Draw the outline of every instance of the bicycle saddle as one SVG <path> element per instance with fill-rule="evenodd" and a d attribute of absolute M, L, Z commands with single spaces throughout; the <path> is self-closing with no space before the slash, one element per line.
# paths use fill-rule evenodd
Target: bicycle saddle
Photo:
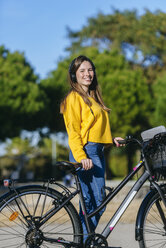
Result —
<path fill-rule="evenodd" d="M 58 161 L 60 162 L 56 162 L 55 166 L 56 166 L 61 169 L 72 173 L 76 171 L 76 169 L 81 168 L 82 163 L 81 165 L 81 163 L 77 163 L 66 161 Z"/>

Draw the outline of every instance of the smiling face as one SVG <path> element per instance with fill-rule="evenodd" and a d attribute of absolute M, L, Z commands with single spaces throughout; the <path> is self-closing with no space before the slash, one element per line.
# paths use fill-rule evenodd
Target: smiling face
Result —
<path fill-rule="evenodd" d="M 86 61 L 83 61 L 76 72 L 77 83 L 82 87 L 85 92 L 88 92 L 89 88 L 89 86 L 90 86 L 92 82 L 94 77 L 94 73 L 93 68 L 90 62 L 85 60 Z"/>

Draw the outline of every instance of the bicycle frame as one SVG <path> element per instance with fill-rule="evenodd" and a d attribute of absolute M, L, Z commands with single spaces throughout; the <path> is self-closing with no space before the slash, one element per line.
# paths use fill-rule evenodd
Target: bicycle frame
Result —
<path fill-rule="evenodd" d="M 159 186 L 153 179 L 153 177 L 150 170 L 145 158 L 144 159 L 144 155 L 141 161 L 134 167 L 132 172 L 130 172 L 114 190 L 109 193 L 103 201 L 100 206 L 98 206 L 96 210 L 89 214 L 87 214 L 84 201 L 82 194 L 81 192 L 80 196 L 80 200 L 82 208 L 84 212 L 86 226 L 89 233 L 91 232 L 88 219 L 95 215 L 111 201 L 118 193 L 133 177 L 143 166 L 144 164 L 145 170 L 145 171 L 135 183 L 126 196 L 104 229 L 101 233 L 105 238 L 107 238 L 113 230 L 120 219 L 140 189 L 147 180 L 149 180 L 151 185 L 158 191 L 166 208 L 166 201 L 162 192 Z M 77 176 L 75 181 L 79 181 Z M 79 186 L 79 185 L 77 187 L 81 188 Z"/>
<path fill-rule="evenodd" d="M 164 200 L 163 194 L 158 185 L 153 179 L 151 173 L 146 165 L 146 161 L 147 160 L 143 159 L 134 167 L 133 171 L 128 174 L 116 188 L 109 192 L 101 204 L 98 206 L 96 210 L 89 214 L 87 213 L 82 191 L 78 175 L 75 172 L 74 175 L 76 182 L 76 187 L 73 192 L 69 191 L 66 187 L 60 185 L 53 180 L 47 182 L 46 192 L 49 186 L 49 183 L 52 183 L 62 188 L 63 192 L 62 197 L 59 201 L 55 201 L 52 208 L 48 212 L 41 216 L 39 222 L 38 220 L 37 227 L 39 228 L 43 225 L 55 214 L 69 202 L 78 194 L 80 199 L 81 206 L 84 213 L 86 227 L 90 236 L 92 234 L 92 230 L 90 229 L 89 220 L 91 217 L 95 215 L 111 201 L 119 192 L 133 177 L 144 165 L 145 171 L 138 179 L 128 193 L 118 208 L 101 233 L 102 236 L 106 238 L 109 236 L 124 213 L 129 205 L 132 201 L 144 183 L 149 180 L 152 185 L 156 188 L 161 196 L 166 206 L 165 198 Z M 43 240 L 52 243 L 60 243 L 65 245 L 77 247 L 76 243 L 59 239 L 55 239 L 43 236 Z"/>
<path fill-rule="evenodd" d="M 107 238 L 114 228 L 117 223 L 120 219 L 123 214 L 138 192 L 142 186 L 147 180 L 150 176 L 150 172 L 146 169 L 145 171 L 141 176 L 135 183 L 126 196 L 113 216 L 108 223 L 104 229 L 101 234 L 105 237 Z M 133 171 L 128 174 L 123 180 L 113 191 L 109 193 L 103 201 L 100 206 L 98 206 L 96 210 L 89 214 L 87 214 L 87 213 L 80 185 L 79 180 L 77 176 L 76 177 L 77 188 L 79 189 L 80 200 L 82 208 L 84 212 L 85 221 L 89 235 L 91 232 L 89 224 L 89 218 L 90 218 L 95 215 L 111 201 L 118 193 L 128 182 L 142 167 L 145 161 L 143 160 L 142 160 L 134 167 Z"/>
<path fill-rule="evenodd" d="M 41 226 L 57 212 L 76 196 L 78 193 L 82 209 L 84 213 L 85 221 L 86 225 L 89 235 L 93 233 L 92 232 L 90 228 L 89 221 L 90 218 L 95 215 L 111 201 L 118 193 L 133 177 L 143 166 L 145 162 L 146 163 L 144 159 L 138 163 L 134 168 L 133 171 L 128 174 L 123 180 L 114 190 L 107 194 L 106 198 L 103 201 L 97 208 L 96 210 L 89 214 L 87 213 L 84 200 L 82 191 L 79 179 L 76 173 L 74 175 L 76 183 L 76 188 L 74 192 L 70 192 L 67 196 L 66 198 L 64 195 L 64 198 L 56 208 L 54 207 L 40 219 L 40 221 L 38 225 L 39 227 Z M 101 234 L 106 238 L 110 235 L 116 225 L 125 211 L 136 195 L 142 186 L 151 176 L 149 169 L 145 169 L 145 171 L 135 183 L 126 196 L 113 216 L 105 227 Z M 43 237 L 43 239 L 48 241 L 49 242 L 63 243 L 67 241 L 47 238 Z M 68 242 L 66 242 L 70 245 L 72 243 Z M 73 242 L 72 244 L 75 245 Z"/>
<path fill-rule="evenodd" d="M 87 228 L 89 236 L 93 234 L 89 224 L 90 222 L 90 218 L 95 215 L 111 201 L 136 173 L 144 166 L 145 170 L 144 172 L 135 183 L 126 196 L 116 211 L 111 219 L 110 219 L 101 233 L 102 236 L 106 238 L 109 236 L 124 213 L 129 205 L 132 201 L 144 183 L 149 180 L 150 184 L 154 186 L 164 200 L 165 206 L 166 204 L 165 199 L 164 199 L 162 190 L 161 190 L 159 185 L 155 181 L 152 176 L 146 164 L 145 158 L 134 167 L 133 171 L 129 173 L 117 187 L 107 194 L 107 195 L 101 204 L 97 208 L 96 210 L 89 214 L 87 213 L 84 200 L 80 182 L 78 176 L 76 172 L 74 174 L 76 182 L 76 189 L 72 192 L 64 186 L 58 183 L 51 179 L 51 180 L 47 181 L 47 185 L 43 184 L 46 190 L 46 193 L 49 187 L 49 184 L 54 184 L 62 189 L 62 197 L 54 201 L 51 209 L 44 214 L 42 213 L 41 218 L 37 217 L 38 219 L 36 225 L 38 229 L 43 225 L 62 208 L 74 198 L 77 194 L 79 195 L 82 209 L 84 212 L 85 221 Z M 77 243 L 69 241 L 64 240 L 60 238 L 55 238 L 47 237 L 43 234 L 42 240 L 52 243 L 58 243 L 68 247 L 79 247 Z M 31 229 L 33 228 L 31 221 L 29 224 L 29 219 L 22 214 L 27 223 L 27 227 Z M 14 192 L 19 196 L 19 191 L 14 188 Z M 165 223 L 165 218 L 162 222 Z M 25 209 L 26 207 L 22 202 Z M 79 235 L 83 235 L 81 232 Z M 161 215 L 163 214 L 161 211 Z"/>

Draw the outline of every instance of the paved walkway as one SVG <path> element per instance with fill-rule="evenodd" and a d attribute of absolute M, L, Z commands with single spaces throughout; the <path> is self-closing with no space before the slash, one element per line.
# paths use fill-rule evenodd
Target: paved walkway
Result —
<path fill-rule="evenodd" d="M 118 247 L 127 248 L 139 248 L 138 240 L 137 242 L 135 239 L 135 224 L 131 223 L 132 224 L 124 223 L 118 223 L 115 228 L 110 235 L 107 240 L 109 247 L 114 248 L 120 248 Z M 99 233 L 103 230 L 105 226 L 103 222 L 102 224 L 99 225 L 96 231 L 100 232 Z"/>

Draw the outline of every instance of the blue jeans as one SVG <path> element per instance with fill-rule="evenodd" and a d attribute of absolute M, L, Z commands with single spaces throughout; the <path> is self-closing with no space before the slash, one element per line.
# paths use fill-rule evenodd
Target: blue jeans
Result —
<path fill-rule="evenodd" d="M 86 210 L 87 208 L 87 213 L 91 213 L 92 212 L 100 205 L 102 201 L 105 196 L 105 168 L 104 149 L 104 145 L 99 143 L 89 142 L 84 146 L 84 150 L 86 153 L 88 158 L 92 159 L 92 160 L 94 167 L 91 169 L 86 171 L 82 169 L 78 171 L 78 174 L 80 181 L 82 189 L 85 202 Z M 105 209 L 104 207 L 99 213 L 91 218 L 90 223 L 91 232 L 94 232 L 96 228 L 100 218 L 103 213 Z M 79 213 L 82 225 L 83 226 L 84 240 L 87 238 L 87 229 L 85 224 L 84 215 L 81 208 L 81 204 L 80 206 L 80 211 Z M 71 151 L 70 150 L 69 159 L 72 162 L 76 162 Z"/>

